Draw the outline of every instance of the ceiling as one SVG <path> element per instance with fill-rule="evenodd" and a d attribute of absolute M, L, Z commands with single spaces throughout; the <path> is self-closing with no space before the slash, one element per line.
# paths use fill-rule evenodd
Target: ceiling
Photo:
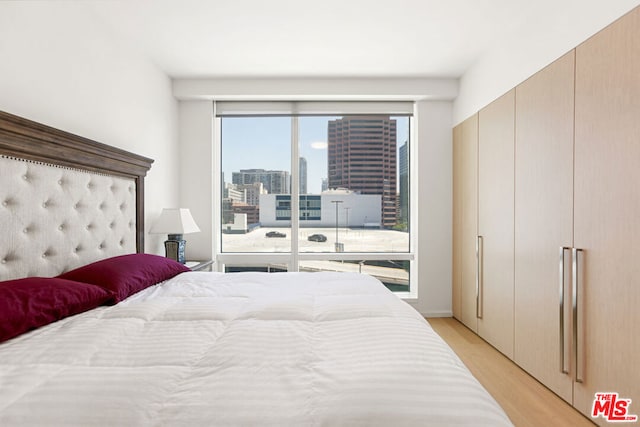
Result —
<path fill-rule="evenodd" d="M 459 77 L 481 56 L 497 46 L 502 39 L 514 37 L 525 28 L 544 28 L 544 21 L 551 10 L 556 14 L 570 11 L 568 7 L 557 7 L 558 3 L 572 3 L 566 0 L 398 0 L 391 1 L 351 0 L 101 0 L 92 0 L 83 4 L 117 39 L 139 51 L 170 76 L 176 78 L 231 77 Z"/>

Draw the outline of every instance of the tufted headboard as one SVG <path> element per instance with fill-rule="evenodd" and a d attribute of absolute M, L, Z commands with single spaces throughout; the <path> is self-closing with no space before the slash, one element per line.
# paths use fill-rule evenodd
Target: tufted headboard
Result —
<path fill-rule="evenodd" d="M 144 250 L 144 178 L 153 160 L 0 111 L 0 280 L 31 276 L 54 276 L 70 269 L 107 257 Z"/>

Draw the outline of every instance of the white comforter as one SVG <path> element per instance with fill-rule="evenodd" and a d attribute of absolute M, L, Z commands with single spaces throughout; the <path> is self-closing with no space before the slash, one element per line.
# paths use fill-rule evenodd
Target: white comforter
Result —
<path fill-rule="evenodd" d="M 63 320 L 0 345 L 0 426 L 368 426 L 441 425 L 498 426 L 511 424 L 502 410 L 417 312 L 386 290 L 382 284 L 369 276 L 344 273 L 232 273 L 185 273 L 110 307 L 103 307 Z"/>

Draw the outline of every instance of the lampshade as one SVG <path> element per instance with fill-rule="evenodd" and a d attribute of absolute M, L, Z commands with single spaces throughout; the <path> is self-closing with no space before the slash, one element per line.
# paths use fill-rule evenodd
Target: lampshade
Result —
<path fill-rule="evenodd" d="M 200 231 L 189 210 L 184 208 L 164 208 L 160 216 L 156 221 L 151 228 L 150 233 L 159 234 L 186 234 Z"/>

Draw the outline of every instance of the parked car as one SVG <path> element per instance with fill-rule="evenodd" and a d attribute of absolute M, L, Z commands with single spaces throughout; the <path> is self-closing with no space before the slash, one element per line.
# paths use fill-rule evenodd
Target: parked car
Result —
<path fill-rule="evenodd" d="M 285 238 L 286 236 L 286 234 L 281 232 L 275 231 L 270 231 L 265 234 L 266 237 L 271 238 Z"/>
<path fill-rule="evenodd" d="M 309 241 L 320 242 L 325 242 L 327 241 L 327 237 L 325 235 L 321 234 L 312 234 L 314 235 L 310 235 L 308 238 Z"/>

